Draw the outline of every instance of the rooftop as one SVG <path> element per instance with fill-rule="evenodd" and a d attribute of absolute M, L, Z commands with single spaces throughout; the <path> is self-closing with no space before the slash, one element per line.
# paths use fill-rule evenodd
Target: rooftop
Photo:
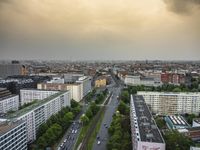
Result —
<path fill-rule="evenodd" d="M 172 115 L 174 116 L 166 116 L 171 122 L 174 126 L 188 126 L 188 123 L 180 116 L 176 116 Z"/>
<path fill-rule="evenodd" d="M 141 141 L 148 142 L 164 143 L 164 141 L 160 132 L 156 124 L 154 119 L 149 110 L 149 109 L 144 101 L 143 96 L 135 95 L 131 97 L 132 98 L 135 108 L 136 115 L 139 128 L 140 137 Z"/>
<path fill-rule="evenodd" d="M 7 114 L 6 118 L 9 119 L 16 118 L 21 116 L 35 109 L 40 106 L 41 106 L 49 101 L 50 101 L 55 98 L 69 91 L 60 91 L 60 92 L 50 96 L 49 97 L 42 100 L 38 101 L 32 105 L 26 107 L 18 111 L 11 113 Z"/>
<path fill-rule="evenodd" d="M 22 123 L 24 121 L 10 122 L 5 121 L 5 122 L 0 123 L 0 136 L 4 134 L 10 130 L 16 127 Z"/>

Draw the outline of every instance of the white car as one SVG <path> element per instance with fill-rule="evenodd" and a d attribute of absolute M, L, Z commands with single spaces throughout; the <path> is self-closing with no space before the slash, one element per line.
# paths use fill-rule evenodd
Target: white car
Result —
<path fill-rule="evenodd" d="M 64 141 L 64 144 L 67 140 L 66 138 Z"/>
<path fill-rule="evenodd" d="M 77 130 L 75 130 L 74 133 L 77 133 Z"/>
<path fill-rule="evenodd" d="M 98 140 L 97 143 L 99 146 L 101 142 Z"/>
<path fill-rule="evenodd" d="M 72 130 L 72 134 L 73 133 L 76 131 Z"/>

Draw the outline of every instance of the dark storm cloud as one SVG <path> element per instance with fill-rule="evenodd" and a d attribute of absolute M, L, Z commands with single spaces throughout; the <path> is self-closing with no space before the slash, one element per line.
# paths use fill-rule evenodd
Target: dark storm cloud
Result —
<path fill-rule="evenodd" d="M 168 9 L 176 13 L 181 14 L 189 14 L 193 11 L 191 10 L 198 9 L 200 10 L 200 0 L 164 0 L 164 1 L 166 4 Z"/>

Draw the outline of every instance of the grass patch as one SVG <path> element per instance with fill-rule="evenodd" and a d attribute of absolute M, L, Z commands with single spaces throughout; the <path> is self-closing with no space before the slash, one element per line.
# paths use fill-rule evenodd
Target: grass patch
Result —
<path fill-rule="evenodd" d="M 94 131 L 89 139 L 89 141 L 87 145 L 87 150 L 92 150 L 93 145 L 94 141 L 95 143 L 96 137 L 101 126 L 101 124 L 103 120 L 105 112 L 105 110 L 103 110 L 103 112 L 101 114 L 100 119 L 99 119 Z"/>

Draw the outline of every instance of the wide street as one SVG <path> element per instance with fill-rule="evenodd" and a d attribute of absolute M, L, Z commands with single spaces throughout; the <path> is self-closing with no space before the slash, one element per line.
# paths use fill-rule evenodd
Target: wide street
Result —
<path fill-rule="evenodd" d="M 113 93 L 108 104 L 107 103 L 105 114 L 99 131 L 97 136 L 98 138 L 93 145 L 93 150 L 106 150 L 106 146 L 108 139 L 108 128 L 109 128 L 112 121 L 112 117 L 115 112 L 119 102 L 118 101 L 118 97 L 121 91 L 121 87 L 111 87 L 113 88 L 109 88 L 109 91 L 113 92 Z M 96 143 L 99 141 L 100 141 L 100 144 Z"/>

